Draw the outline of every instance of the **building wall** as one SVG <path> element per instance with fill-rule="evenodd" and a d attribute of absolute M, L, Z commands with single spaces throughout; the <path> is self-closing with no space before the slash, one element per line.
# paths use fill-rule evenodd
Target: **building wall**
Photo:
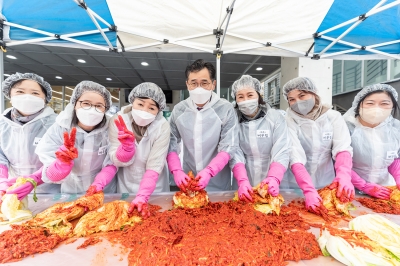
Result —
<path fill-rule="evenodd" d="M 332 100 L 332 104 L 334 104 L 338 105 L 344 109 L 347 110 L 351 108 L 353 100 L 357 94 L 361 89 L 360 89 L 353 91 L 333 96 Z M 394 80 L 385 82 L 383 83 L 388 84 L 395 88 L 398 94 L 400 95 L 400 79 L 396 79 L 398 80 Z M 395 117 L 398 118 L 399 120 L 399 117 Z"/>
<path fill-rule="evenodd" d="M 308 77 L 314 81 L 319 91 L 319 94 L 321 98 L 323 103 L 332 103 L 332 74 L 333 60 L 330 59 L 312 60 L 309 58 L 299 58 L 281 57 L 281 79 L 280 102 L 280 109 L 286 110 L 288 106 L 287 102 L 283 95 L 283 87 L 285 83 L 294 78 L 299 77 Z"/>

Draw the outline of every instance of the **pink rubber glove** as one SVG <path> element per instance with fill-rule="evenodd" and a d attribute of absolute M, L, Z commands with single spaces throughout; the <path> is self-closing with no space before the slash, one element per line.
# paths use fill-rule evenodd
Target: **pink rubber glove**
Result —
<path fill-rule="evenodd" d="M 205 189 L 205 188 L 208 184 L 211 178 L 218 174 L 226 165 L 229 161 L 230 157 L 229 153 L 221 151 L 215 156 L 207 166 L 207 167 L 200 171 L 197 175 L 195 179 L 197 180 L 197 185 L 195 189 L 200 190 Z"/>
<path fill-rule="evenodd" d="M 72 170 L 72 169 L 74 165 L 74 160 L 69 163 L 67 163 L 63 162 L 58 159 L 57 159 L 47 168 L 46 173 L 48 179 L 54 182 L 58 182 L 62 180 L 67 177 Z"/>
<path fill-rule="evenodd" d="M 91 189 L 88 189 L 88 191 L 85 196 L 89 196 L 103 190 L 111 181 L 114 177 L 116 172 L 117 172 L 117 167 L 113 165 L 108 165 L 102 169 L 96 176 L 93 183 L 92 183 L 91 187 L 95 187 Z"/>
<path fill-rule="evenodd" d="M 281 164 L 277 162 L 272 162 L 270 165 L 269 170 L 267 174 L 267 177 L 261 182 L 260 186 L 262 187 L 267 184 L 268 184 L 268 193 L 272 196 L 278 196 L 279 192 L 279 187 L 280 183 L 283 178 L 285 171 L 286 173 L 286 168 Z"/>
<path fill-rule="evenodd" d="M 158 173 L 152 170 L 146 170 L 146 171 L 142 178 L 138 192 L 135 198 L 131 203 L 128 211 L 129 213 L 133 212 L 134 208 L 137 208 L 138 212 L 141 213 L 142 217 L 147 218 L 150 216 L 150 212 L 149 212 L 147 203 L 151 194 L 154 192 L 159 175 Z"/>
<path fill-rule="evenodd" d="M 396 183 L 398 189 L 400 190 L 400 159 L 395 159 L 391 165 L 388 168 L 389 173 L 392 175 Z"/>
<path fill-rule="evenodd" d="M 297 163 L 292 165 L 291 169 L 299 186 L 302 190 L 305 197 L 305 202 L 306 208 L 307 210 L 311 210 L 315 212 L 318 212 L 318 208 L 321 204 L 322 200 L 314 186 L 311 177 L 303 164 L 299 163 Z"/>
<path fill-rule="evenodd" d="M 355 187 L 359 190 L 364 192 L 369 195 L 376 198 L 387 200 L 389 200 L 391 192 L 393 192 L 391 190 L 383 186 L 377 185 L 379 184 L 369 183 L 367 182 L 362 178 L 354 171 L 352 169 L 351 174 L 351 181 Z"/>
<path fill-rule="evenodd" d="M 4 191 L 5 192 L 9 186 L 8 183 L 8 170 L 7 166 L 3 165 L 0 164 L 0 191 Z M 0 200 L 1 202 L 1 197 Z"/>
<path fill-rule="evenodd" d="M 337 188 L 337 192 L 336 196 L 340 199 L 341 202 L 346 202 L 354 200 L 355 192 L 354 187 L 351 181 L 352 158 L 350 153 L 348 151 L 344 151 L 337 154 L 336 157 L 335 166 L 336 176 L 329 188 L 333 189 Z"/>
<path fill-rule="evenodd" d="M 118 115 L 118 119 L 114 120 L 115 123 L 118 130 L 118 140 L 119 140 L 121 144 L 118 148 L 116 152 L 116 156 L 119 161 L 123 162 L 127 162 L 132 159 L 135 153 L 135 137 L 133 133 L 127 129 L 126 125 L 122 117 L 123 116 Z"/>
<path fill-rule="evenodd" d="M 237 181 L 239 187 L 238 190 L 238 196 L 240 200 L 248 202 L 253 202 L 253 197 L 252 199 L 253 191 L 252 187 L 248 179 L 247 172 L 243 163 L 236 163 L 232 170 L 234 177 Z"/>
<path fill-rule="evenodd" d="M 6 194 L 17 194 L 18 200 L 21 200 L 27 196 L 34 188 L 34 187 L 31 182 L 26 182 L 26 183 L 12 190 L 6 191 Z M 36 182 L 38 186 L 44 183 L 41 178 L 42 176 L 42 166 L 39 170 L 30 175 L 24 176 L 26 178 L 31 178 Z M 14 178 L 9 180 L 9 186 L 13 185 L 18 177 Z"/>
<path fill-rule="evenodd" d="M 68 132 L 64 132 L 64 144 L 56 152 L 56 159 L 46 170 L 46 174 L 49 180 L 56 182 L 63 180 L 71 171 L 74 165 L 74 159 L 78 158 L 78 151 L 75 146 L 76 134 L 76 127 L 72 127 L 70 135 Z"/>
<path fill-rule="evenodd" d="M 179 157 L 177 153 L 175 152 L 170 152 L 167 156 L 167 161 L 168 167 L 171 173 L 173 174 L 175 183 L 181 190 L 185 191 L 185 187 L 186 187 L 190 179 L 190 178 L 182 169 Z"/>
<path fill-rule="evenodd" d="M 64 132 L 64 145 L 61 146 L 56 152 L 56 158 L 61 161 L 65 163 L 69 163 L 75 159 L 78 158 L 78 151 L 75 146 L 76 134 L 76 126 L 71 129 L 70 135 L 68 132 Z"/>

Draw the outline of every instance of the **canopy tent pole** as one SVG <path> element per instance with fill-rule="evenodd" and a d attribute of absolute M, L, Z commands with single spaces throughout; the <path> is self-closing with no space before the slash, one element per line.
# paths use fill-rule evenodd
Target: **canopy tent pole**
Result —
<path fill-rule="evenodd" d="M 258 48 L 266 47 L 265 46 L 265 44 L 256 44 L 258 45 L 250 46 L 248 47 L 235 49 L 229 50 L 223 53 L 228 54 L 244 51 Z"/>
<path fill-rule="evenodd" d="M 49 40 L 53 40 L 58 39 L 55 37 L 44 37 L 40 38 L 32 39 L 20 41 L 16 41 L 8 43 L 7 42 L 7 46 L 14 46 L 26 44 L 30 44 L 38 42 L 44 42 Z"/>
<path fill-rule="evenodd" d="M 388 45 L 395 44 L 400 42 L 400 40 L 394 40 L 396 41 L 391 41 L 383 43 L 377 44 L 366 46 L 366 48 L 374 48 Z"/>
<path fill-rule="evenodd" d="M 318 33 L 319 35 L 323 35 L 330 32 L 343 27 L 348 25 L 349 24 L 356 22 L 359 20 L 359 17 L 356 17 L 340 24 L 330 28 Z M 383 0 L 379 3 L 373 8 L 381 6 L 387 0 Z"/>
<path fill-rule="evenodd" d="M 221 85 L 220 74 L 221 69 L 220 64 L 221 58 L 223 51 L 222 52 L 222 47 L 225 37 L 229 24 L 231 16 L 233 12 L 234 5 L 236 0 L 233 0 L 230 6 L 226 10 L 226 14 L 223 20 L 217 28 L 213 30 L 213 34 L 216 35 L 216 50 L 212 52 L 216 55 L 216 70 L 217 90 L 217 94 L 220 98 L 221 93 L 220 92 L 220 83 Z M 222 28 L 223 25 L 226 19 L 227 19 L 225 30 L 225 32 Z M 220 38 L 222 34 L 222 41 L 220 41 Z"/>
<path fill-rule="evenodd" d="M 125 47 L 125 51 L 129 51 L 138 49 L 145 48 L 158 45 L 162 44 L 164 42 L 158 41 L 157 42 L 153 42 L 148 44 L 139 45 L 127 47 Z"/>
<path fill-rule="evenodd" d="M 18 28 L 37 33 L 41 34 L 58 39 L 61 39 L 87 46 L 95 48 L 101 50 L 109 51 L 109 49 L 104 47 L 83 41 L 78 40 L 68 37 L 80 36 L 88 34 L 93 34 L 93 31 L 86 31 L 90 33 L 83 34 L 82 32 L 78 33 L 74 33 L 62 35 L 55 34 L 25 26 L 5 21 L 4 20 L 4 25 L 6 25 Z M 96 29 L 95 33 L 99 33 Z M 12 45 L 13 42 L 8 43 Z"/>
<path fill-rule="evenodd" d="M 95 12 L 88 7 L 87 6 L 88 11 L 95 17 L 102 22 L 109 28 L 110 28 L 110 29 L 114 27 L 111 25 L 105 20 Z"/>
<path fill-rule="evenodd" d="M 66 109 L 65 108 L 65 86 L 62 86 L 62 110 Z"/>
<path fill-rule="evenodd" d="M 5 105 L 4 96 L 2 85 L 4 78 L 4 52 L 0 51 L 0 80 L 1 78 L 0 87 L 0 109 L 1 113 L 3 113 L 5 109 Z"/>
<path fill-rule="evenodd" d="M 391 58 L 395 59 L 400 60 L 400 56 L 399 56 L 392 54 L 387 53 L 374 49 L 373 49 L 366 47 L 365 50 L 368 51 L 378 54 L 379 54 L 389 57 L 387 58 Z"/>
<path fill-rule="evenodd" d="M 318 54 L 320 56 L 323 54 L 333 46 L 339 41 L 342 39 L 356 27 L 365 20 L 368 16 L 368 14 L 369 14 L 384 4 L 387 0 L 382 0 L 370 10 L 370 11 L 363 15 L 359 16 L 358 21 L 357 21 L 346 30 L 338 37 L 333 41 Z"/>
<path fill-rule="evenodd" d="M 306 53 L 301 51 L 297 51 L 289 48 L 287 48 L 277 45 L 271 43 L 267 43 L 266 47 L 267 46 L 269 46 L 283 50 L 289 51 L 294 53 L 298 53 L 297 54 L 305 56 Z"/>
<path fill-rule="evenodd" d="M 0 60 L 0 110 L 2 114 L 5 109 L 4 102 L 4 95 L 2 86 L 4 79 L 4 54 L 6 51 L 6 45 L 4 41 L 4 23 L 5 19 L 3 15 L 0 14 Z"/>
<path fill-rule="evenodd" d="M 356 48 L 358 49 L 351 49 L 343 51 L 333 53 L 325 54 L 319 57 L 322 58 L 327 58 L 338 55 L 350 53 L 359 51 L 361 49 Z"/>
<path fill-rule="evenodd" d="M 80 7 L 84 9 L 96 27 L 109 47 L 110 50 L 108 51 L 116 51 L 117 49 L 113 47 L 113 46 L 110 41 L 101 28 L 95 17 L 93 13 L 94 13 L 86 4 L 84 0 L 74 0 L 77 4 Z M 112 30 L 116 29 L 113 27 L 108 23 L 105 24 Z M 103 19 L 101 19 L 101 21 L 106 21 Z M 96 13 L 97 17 L 99 17 L 101 16 L 98 16 Z"/>
<path fill-rule="evenodd" d="M 221 54 L 217 54 L 216 59 L 216 72 L 217 88 L 217 92 L 216 92 L 219 97 L 220 97 L 220 83 L 221 85 L 220 76 L 220 62 Z"/>
<path fill-rule="evenodd" d="M 227 14 L 228 12 L 229 14 L 227 18 L 227 21 L 225 29 L 225 33 L 222 36 L 222 40 L 220 46 L 221 50 L 223 45 L 223 44 L 228 28 L 231 16 L 233 11 L 234 5 L 236 0 L 233 0 L 232 4 L 231 5 L 230 9 L 227 10 Z M 221 29 L 222 25 L 222 23 L 220 27 L 219 29 Z"/>
<path fill-rule="evenodd" d="M 179 41 L 183 41 L 195 38 L 203 37 L 211 35 L 209 33 L 205 33 L 188 36 L 179 38 L 175 40 L 167 40 L 169 39 L 159 40 L 158 39 L 151 37 L 145 36 L 131 32 L 127 32 L 123 30 L 119 30 L 123 32 L 124 32 L 141 37 L 156 40 L 156 42 L 153 42 L 148 44 L 138 45 L 127 47 L 125 47 L 125 51 L 130 51 L 145 48 L 159 45 L 163 44 L 167 44 L 169 43 L 197 50 L 204 51 L 208 53 L 212 53 L 212 51 L 210 50 L 199 47 L 197 47 L 183 43 L 178 43 Z"/>
<path fill-rule="evenodd" d="M 324 58 L 337 55 L 349 53 L 354 52 L 360 50 L 366 50 L 372 52 L 376 54 L 380 54 L 394 59 L 400 59 L 398 55 L 386 53 L 375 49 L 372 49 L 372 47 L 376 47 L 393 44 L 394 43 L 400 42 L 400 40 L 392 41 L 380 44 L 377 44 L 369 46 L 363 47 L 363 46 L 352 43 L 345 41 L 340 40 L 336 42 L 342 44 L 352 47 L 357 49 L 350 49 L 348 50 L 335 53 L 327 54 L 326 54 L 320 57 Z M 329 37 L 325 36 L 320 36 L 320 38 L 332 41 L 336 39 Z"/>
<path fill-rule="evenodd" d="M 238 52 L 248 50 L 264 47 L 266 46 L 269 47 L 269 46 L 283 50 L 289 51 L 300 55 L 305 55 L 306 53 L 304 52 L 291 49 L 280 46 L 279 44 L 289 43 L 295 41 L 303 40 L 309 38 L 310 38 L 310 36 L 304 37 L 299 37 L 292 39 L 280 41 L 275 43 L 267 42 L 268 43 L 263 42 L 250 38 L 246 37 L 236 34 L 228 33 L 224 33 L 226 34 L 234 37 L 239 38 L 253 42 L 258 43 L 258 45 L 246 47 L 247 48 L 241 48 L 233 50 L 226 51 L 225 54 Z"/>
<path fill-rule="evenodd" d="M 337 38 L 333 41 L 327 46 L 319 53 L 317 54 L 320 56 L 323 54 L 339 41 L 344 38 L 347 34 L 360 24 L 363 20 L 361 19 L 355 23 L 351 26 Z"/>
<path fill-rule="evenodd" d="M 337 43 L 342 43 L 341 40 L 356 27 L 366 19 L 371 16 L 378 13 L 400 4 L 400 1 L 395 1 L 391 3 L 384 6 L 381 6 L 388 0 L 382 0 L 369 11 L 366 13 L 359 16 L 348 21 L 331 28 L 320 33 L 315 33 L 315 37 L 318 38 L 325 37 L 326 40 L 327 38 L 323 34 L 342 27 L 352 23 L 352 22 L 356 21 L 356 22 L 336 38 L 330 38 L 332 42 L 327 46 L 319 53 L 314 54 L 312 58 L 313 59 L 317 59 L 321 58 L 321 56 L 333 46 Z M 362 50 L 365 50 L 365 47 L 360 46 Z M 381 52 L 377 54 L 382 54 L 382 52 Z M 372 51 L 371 49 L 368 51 Z"/>

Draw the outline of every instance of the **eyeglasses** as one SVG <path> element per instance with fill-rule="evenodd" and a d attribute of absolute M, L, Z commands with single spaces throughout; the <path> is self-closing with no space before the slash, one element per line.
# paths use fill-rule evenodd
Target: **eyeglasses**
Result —
<path fill-rule="evenodd" d="M 193 82 L 189 83 L 189 87 L 192 89 L 199 87 L 201 87 L 205 89 L 206 89 L 210 86 L 211 82 L 205 81 L 203 81 L 199 84 L 195 82 Z"/>
<path fill-rule="evenodd" d="M 105 105 L 99 104 L 94 105 L 87 101 L 79 101 L 80 105 L 83 109 L 87 110 L 91 108 L 93 107 L 91 106 L 94 106 L 96 111 L 102 113 L 104 113 L 106 109 Z"/>

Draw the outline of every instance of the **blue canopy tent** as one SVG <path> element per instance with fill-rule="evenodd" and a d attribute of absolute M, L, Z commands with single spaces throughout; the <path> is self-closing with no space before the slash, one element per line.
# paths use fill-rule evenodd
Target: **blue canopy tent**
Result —
<path fill-rule="evenodd" d="M 368 59 L 391 58 L 400 59 L 400 1 L 355 0 L 351 1 L 341 0 L 288 0 L 284 1 L 226 0 L 217 1 L 211 0 L 130 1 L 118 0 L 65 0 L 28 1 L 4 0 L 0 2 L 1 17 L 0 30 L 0 47 L 4 52 L 7 47 L 23 44 L 54 45 L 61 46 L 105 50 L 112 52 L 208 52 L 216 55 L 217 75 L 217 92 L 219 92 L 220 57 L 230 53 L 274 56 L 307 57 L 311 59 Z M 0 74 L 3 79 L 3 53 L 0 55 Z"/>

